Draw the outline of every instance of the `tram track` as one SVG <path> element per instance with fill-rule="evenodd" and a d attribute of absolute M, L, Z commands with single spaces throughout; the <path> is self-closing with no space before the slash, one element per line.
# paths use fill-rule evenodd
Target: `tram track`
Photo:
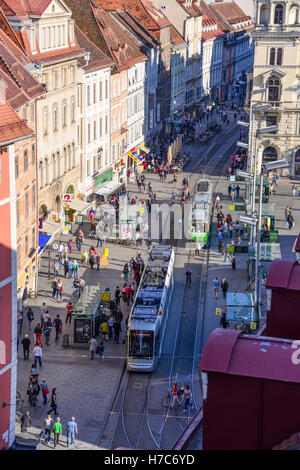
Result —
<path fill-rule="evenodd" d="M 116 417 L 110 448 L 123 447 L 139 449 L 170 449 L 185 428 L 192 417 L 188 411 L 185 416 L 181 411 L 167 409 L 163 410 L 159 402 L 153 398 L 158 387 L 163 390 L 164 395 L 174 381 L 182 380 L 182 383 L 190 383 L 194 406 L 193 415 L 201 408 L 201 396 L 195 392 L 195 372 L 198 359 L 203 347 L 204 329 L 206 286 L 208 263 L 208 250 L 201 250 L 201 256 L 197 263 L 197 275 L 193 266 L 193 279 L 198 301 L 196 307 L 190 305 L 190 301 L 195 304 L 195 297 L 188 288 L 184 285 L 182 292 L 181 306 L 178 313 L 175 338 L 173 342 L 172 356 L 162 354 L 160 363 L 166 362 L 167 370 L 160 364 L 156 371 L 149 373 L 124 372 L 124 376 L 115 395 L 114 405 L 111 413 Z M 194 187 L 202 172 L 206 174 L 213 154 L 219 147 L 216 141 L 224 137 L 223 133 L 216 137 L 209 147 L 189 172 L 190 187 Z M 227 153 L 232 152 L 232 145 L 224 154 L 208 177 L 219 176 L 214 183 L 214 190 L 218 183 Z M 180 246 L 180 240 L 176 240 L 176 243 L 172 243 L 177 255 L 183 256 L 184 252 Z M 196 264 L 194 258 L 192 263 L 190 251 L 187 260 L 183 265 Z M 194 340 L 191 347 L 189 332 L 194 332 Z M 187 343 L 191 349 L 187 355 L 185 349 Z M 174 232 L 169 237 L 174 240 Z M 195 279 L 200 279 L 196 286 Z M 171 232 L 175 225 L 171 224 Z M 161 244 L 168 244 L 169 240 L 164 242 Z M 167 322 L 166 335 L 168 330 Z M 190 325 L 185 325 L 184 321 Z"/>

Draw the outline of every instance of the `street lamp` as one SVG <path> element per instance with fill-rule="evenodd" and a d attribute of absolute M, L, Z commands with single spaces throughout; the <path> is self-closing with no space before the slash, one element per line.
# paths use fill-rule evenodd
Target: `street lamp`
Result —
<path fill-rule="evenodd" d="M 248 149 L 249 147 L 250 146 L 246 143 L 242 143 L 244 142 L 237 141 L 237 146 L 240 147 Z"/>
<path fill-rule="evenodd" d="M 249 123 L 244 121 L 237 120 L 237 124 L 248 128 L 249 127 Z"/>

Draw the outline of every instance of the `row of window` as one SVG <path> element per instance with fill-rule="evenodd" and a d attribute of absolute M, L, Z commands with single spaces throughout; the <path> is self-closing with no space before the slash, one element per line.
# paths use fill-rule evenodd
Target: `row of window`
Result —
<path fill-rule="evenodd" d="M 277 25 L 281 25 L 286 22 L 285 18 L 284 5 L 280 3 L 275 6 L 274 11 L 273 24 Z M 289 10 L 288 15 L 288 19 L 287 17 L 288 24 L 293 25 L 299 23 L 299 6 L 293 3 Z M 267 26 L 270 21 L 269 7 L 265 4 L 263 4 L 260 9 L 259 16 L 259 24 Z"/>
<path fill-rule="evenodd" d="M 36 228 L 37 227 L 33 226 L 31 232 L 31 236 L 30 245 L 29 242 L 29 233 L 26 233 L 25 237 L 24 238 L 24 256 L 26 256 L 26 257 L 30 254 L 31 250 L 36 248 Z M 22 248 L 22 244 L 18 244 L 17 247 L 17 268 L 20 269 L 21 267 Z"/>
<path fill-rule="evenodd" d="M 24 203 L 24 208 L 23 213 L 25 218 L 27 218 L 31 215 L 34 214 L 34 211 L 36 207 L 36 186 L 34 183 L 31 188 L 26 189 L 24 193 L 24 198 L 23 195 L 22 195 L 16 199 L 16 216 L 17 226 L 22 222 L 23 222 L 21 215 L 21 207 Z M 31 200 L 31 204 L 30 206 L 30 202 Z"/>
<path fill-rule="evenodd" d="M 42 188 L 53 182 L 75 167 L 76 162 L 75 159 L 75 146 L 73 142 L 72 146 L 64 147 L 62 154 L 59 151 L 52 155 L 50 160 L 47 156 L 43 159 L 45 160 L 40 160 L 39 165 L 39 188 Z"/>
<path fill-rule="evenodd" d="M 33 167 L 36 163 L 36 149 L 35 144 L 31 144 L 31 160 L 29 157 L 29 148 L 25 148 L 23 154 L 23 171 L 25 172 L 28 170 L 30 166 L 30 161 Z M 21 170 L 22 165 L 20 165 L 20 156 L 16 154 L 15 161 L 15 178 L 17 179 L 20 175 L 22 172 L 22 168 Z"/>
<path fill-rule="evenodd" d="M 120 146 L 120 142 L 117 143 L 117 145 L 112 145 L 112 161 L 118 160 L 121 156 L 120 151 L 122 152 L 122 155 L 124 155 L 126 151 L 126 145 L 127 147 L 126 138 L 123 138 L 122 141 L 122 147 Z"/>
<path fill-rule="evenodd" d="M 88 122 L 87 133 L 87 143 L 91 143 L 91 142 L 96 140 L 104 135 L 108 135 L 108 117 L 106 114 L 104 122 L 104 118 L 100 117 L 99 120 L 99 124 L 97 127 L 97 121 L 95 120 L 94 119 L 93 124 L 89 123 Z"/>
<path fill-rule="evenodd" d="M 52 131 L 54 132 L 58 131 L 60 121 L 59 118 L 59 109 L 58 104 L 54 104 L 52 108 Z M 61 123 L 62 127 L 66 127 L 68 122 L 68 107 L 67 102 L 68 101 L 64 100 L 61 105 Z M 43 135 L 45 136 L 49 134 L 49 114 L 48 107 L 43 108 Z M 75 123 L 75 99 L 73 96 L 70 101 L 70 122 L 71 124 Z"/>
<path fill-rule="evenodd" d="M 42 74 L 42 83 L 45 84 L 48 91 L 55 90 L 61 87 L 65 87 L 69 84 L 75 83 L 75 66 L 71 65 L 70 67 L 65 66 L 60 69 L 58 68 L 53 70 L 51 75 L 50 72 Z"/>
<path fill-rule="evenodd" d="M 283 53 L 283 49 L 281 48 L 271 48 L 270 51 L 270 57 L 269 64 L 272 65 L 282 65 Z"/>
<path fill-rule="evenodd" d="M 88 85 L 87 88 L 87 105 L 89 106 L 98 102 L 100 102 L 105 99 L 108 99 L 109 95 L 109 86 L 108 79 L 106 79 L 104 84 L 104 81 L 100 81 L 97 87 L 97 83 L 93 83 L 92 85 Z"/>

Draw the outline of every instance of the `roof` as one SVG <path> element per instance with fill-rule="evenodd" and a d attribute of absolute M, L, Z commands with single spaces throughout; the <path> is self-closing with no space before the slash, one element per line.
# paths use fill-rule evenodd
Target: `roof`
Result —
<path fill-rule="evenodd" d="M 141 52 L 140 48 L 135 43 L 117 23 L 113 17 L 105 10 L 92 6 L 94 15 L 101 33 L 105 41 L 111 57 L 114 58 L 118 65 L 118 69 L 121 70 L 125 67 L 129 67 L 138 62 L 147 60 L 147 56 Z"/>
<path fill-rule="evenodd" d="M 189 16 L 196 17 L 201 15 L 201 13 L 197 7 L 194 3 L 195 0 L 192 0 L 190 6 L 188 6 L 186 0 L 177 0 L 177 3 L 181 5 L 181 6 Z"/>
<path fill-rule="evenodd" d="M 266 287 L 270 288 L 300 291 L 300 265 L 296 262 L 289 260 L 275 259 L 271 264 L 266 281 Z"/>
<path fill-rule="evenodd" d="M 238 330 L 224 329 L 216 329 L 211 333 L 205 346 L 199 366 L 200 371 L 212 372 L 272 380 L 300 383 L 300 379 L 298 366 L 292 363 L 291 358 L 294 351 L 292 347 L 293 341 L 284 339 L 260 336 L 247 335 Z"/>
<path fill-rule="evenodd" d="M 111 11 L 110 14 L 112 16 L 124 26 L 128 31 L 134 35 L 136 39 L 142 43 L 144 47 L 149 48 L 156 47 L 160 44 L 154 36 L 148 31 L 143 26 L 129 11 L 121 10 Z"/>
<path fill-rule="evenodd" d="M 9 10 L 15 14 L 13 15 L 17 15 L 21 16 L 29 14 L 36 15 L 41 15 L 48 6 L 52 0 L 4 0 L 6 1 L 1 0 L 1 3 L 6 4 L 6 9 L 3 5 L 4 10 Z M 7 14 L 12 14 L 7 11 L 4 12 Z"/>
<path fill-rule="evenodd" d="M 238 29 L 242 30 L 245 29 L 253 28 L 254 24 L 253 19 L 249 16 L 233 1 L 229 2 L 215 3 L 209 5 L 209 7 L 217 16 L 224 24 L 224 26 L 228 26 L 230 29 L 234 25 L 248 21 L 251 21 L 251 25 L 246 26 L 242 26 Z"/>
<path fill-rule="evenodd" d="M 75 20 L 76 24 L 80 29 L 89 39 L 99 49 L 106 55 L 111 58 L 110 52 L 104 39 L 100 31 L 96 20 L 94 16 L 90 0 L 83 1 L 81 0 L 65 0 L 65 2 L 69 7 L 72 11 L 72 18 Z"/>
<path fill-rule="evenodd" d="M 6 34 L 14 44 L 16 48 L 22 50 L 24 54 L 26 52 L 25 51 L 20 41 L 12 27 L 10 25 L 5 15 L 3 10 L 0 8 L 0 31 Z"/>
<path fill-rule="evenodd" d="M 26 137 L 33 134 L 33 132 L 27 125 L 24 121 L 20 119 L 16 112 L 6 103 L 0 103 L 0 145 L 7 145 L 15 141 Z"/>
<path fill-rule="evenodd" d="M 86 72 L 91 72 L 91 71 L 109 67 L 114 65 L 114 61 L 109 57 L 102 52 L 93 42 L 89 40 L 87 36 L 80 30 L 75 23 L 75 35 L 77 39 L 79 46 L 85 49 L 90 52 L 90 58 L 87 67 L 83 67 Z M 86 62 L 82 57 L 79 61 L 80 66 L 84 66 Z"/>

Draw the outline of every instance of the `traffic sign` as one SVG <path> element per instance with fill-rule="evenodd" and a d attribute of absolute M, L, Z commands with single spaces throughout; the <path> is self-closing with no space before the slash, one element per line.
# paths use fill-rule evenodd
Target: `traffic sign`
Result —
<path fill-rule="evenodd" d="M 73 197 L 73 195 L 71 194 L 65 193 L 67 194 L 63 194 L 63 202 L 66 203 L 70 203 L 72 201 Z"/>
<path fill-rule="evenodd" d="M 110 292 L 101 292 L 101 301 L 110 301 L 111 299 L 111 297 Z"/>
<path fill-rule="evenodd" d="M 56 242 L 55 241 L 52 245 L 52 249 L 54 250 L 58 250 L 59 248 L 59 244 Z"/>
<path fill-rule="evenodd" d="M 221 316 L 222 314 L 222 309 L 218 308 L 216 308 L 216 315 Z"/>

